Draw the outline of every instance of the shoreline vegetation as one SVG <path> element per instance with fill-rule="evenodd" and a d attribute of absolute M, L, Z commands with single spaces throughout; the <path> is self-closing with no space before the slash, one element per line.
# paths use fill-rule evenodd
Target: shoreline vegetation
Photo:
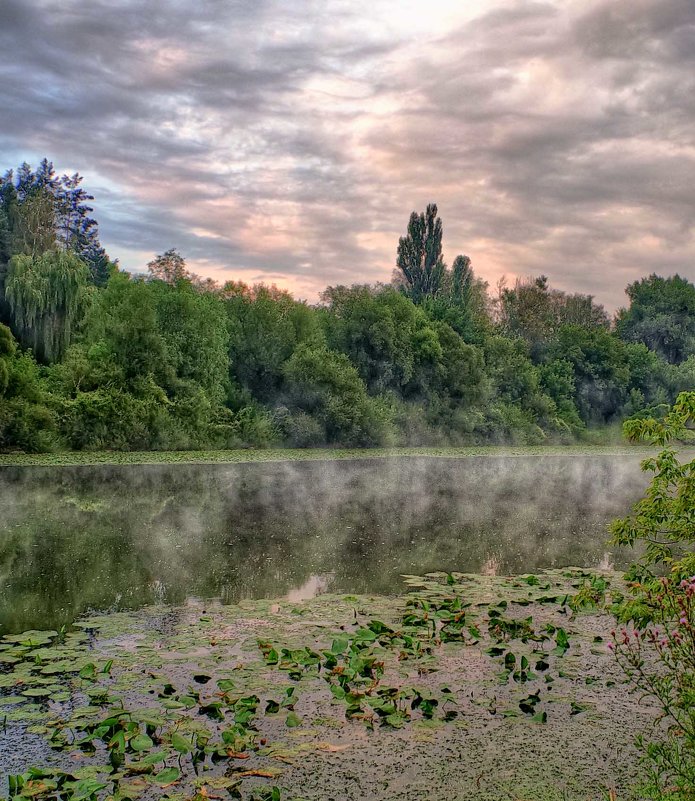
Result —
<path fill-rule="evenodd" d="M 553 456 L 625 456 L 632 455 L 643 457 L 653 455 L 653 449 L 640 445 L 560 445 L 514 446 L 494 445 L 459 447 L 406 447 L 384 448 L 286 448 L 174 451 L 72 451 L 49 453 L 0 453 L 0 467 L 26 466 L 136 465 L 159 464 L 233 464 L 275 462 L 325 461 L 401 458 L 451 458 Z"/>
<path fill-rule="evenodd" d="M 434 204 L 410 216 L 405 235 L 394 241 L 395 271 L 389 283 L 356 283 L 362 273 L 346 274 L 346 285 L 329 286 L 311 303 L 277 287 L 229 280 L 222 284 L 193 274 L 178 251 L 169 249 L 130 275 L 104 252 L 80 176 L 57 176 L 47 159 L 35 171 L 27 164 L 0 177 L 0 452 L 184 451 L 253 448 L 368 448 L 605 443 L 625 420 L 662 416 L 680 393 L 695 387 L 695 284 L 682 277 L 650 275 L 626 287 L 628 306 L 611 314 L 590 295 L 554 289 L 545 275 L 521 277 L 492 291 L 461 253 L 448 266 L 443 257 L 443 223 Z"/>

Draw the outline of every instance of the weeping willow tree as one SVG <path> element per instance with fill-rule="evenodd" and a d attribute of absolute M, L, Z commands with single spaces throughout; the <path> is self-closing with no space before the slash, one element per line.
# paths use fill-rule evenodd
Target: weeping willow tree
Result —
<path fill-rule="evenodd" d="M 32 348 L 37 358 L 50 363 L 58 361 L 69 345 L 76 326 L 84 311 L 89 295 L 89 268 L 77 255 L 66 251 L 49 250 L 37 256 L 17 255 L 10 260 L 5 286 L 5 296 L 10 308 L 14 330 L 23 346 Z"/>

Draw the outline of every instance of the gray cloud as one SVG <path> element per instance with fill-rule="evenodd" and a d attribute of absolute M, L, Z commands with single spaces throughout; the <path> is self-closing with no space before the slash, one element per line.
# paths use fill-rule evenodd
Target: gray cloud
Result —
<path fill-rule="evenodd" d="M 131 268 L 140 268 L 155 253 L 177 245 L 198 272 L 220 278 L 281 280 L 303 296 L 315 297 L 325 284 L 388 279 L 409 211 L 436 199 L 444 220 L 446 256 L 468 252 L 481 275 L 493 283 L 502 274 L 546 273 L 557 287 L 593 293 L 613 308 L 622 303 L 625 283 L 651 271 L 676 272 L 695 279 L 694 197 L 695 177 L 695 11 L 690 0 L 606 0 L 535 3 L 492 0 L 477 5 L 477 16 L 456 1 L 296 0 L 131 0 L 127 2 L 60 0 L 6 0 L 0 7 L 0 97 L 3 107 L 0 152 L 52 157 L 59 169 L 79 169 L 95 195 L 104 243 Z"/>

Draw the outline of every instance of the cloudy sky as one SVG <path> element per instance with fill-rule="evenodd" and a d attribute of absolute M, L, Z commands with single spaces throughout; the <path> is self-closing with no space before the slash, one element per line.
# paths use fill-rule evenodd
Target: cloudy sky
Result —
<path fill-rule="evenodd" d="M 177 246 L 196 272 L 218 279 L 274 282 L 312 300 L 326 284 L 389 280 L 410 211 L 437 201 L 444 224 L 444 251 L 449 264 L 460 251 L 471 256 L 475 271 L 493 286 L 500 277 L 544 273 L 560 288 L 591 293 L 613 309 L 623 303 L 625 284 L 652 271 L 695 278 L 695 0 L 87 0 L 0 0 L 0 152 L 2 169 L 47 155 L 61 172 L 79 170 L 93 194 L 105 246 L 128 269 L 141 269 L 154 254 Z"/>

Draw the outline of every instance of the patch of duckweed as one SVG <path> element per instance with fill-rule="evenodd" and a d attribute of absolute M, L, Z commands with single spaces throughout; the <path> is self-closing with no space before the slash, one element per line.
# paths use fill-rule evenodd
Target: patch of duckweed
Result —
<path fill-rule="evenodd" d="M 152 607 L 144 613 L 119 613 L 82 619 L 73 631 L 27 633 L 5 637 L 0 643 L 0 652 L 12 658 L 0 667 L 0 718 L 20 754 L 24 736 L 42 737 L 58 768 L 26 764 L 11 775 L 7 789 L 11 797 L 67 801 L 155 799 L 297 797 L 298 787 L 312 799 L 336 797 L 334 784 L 346 770 L 342 798 L 415 798 L 396 776 L 380 780 L 374 765 L 400 759 L 417 763 L 424 748 L 437 761 L 455 743 L 477 743 L 481 737 L 494 738 L 501 748 L 535 745 L 527 770 L 545 776 L 553 761 L 548 754 L 558 737 L 596 736 L 610 721 L 609 715 L 624 702 L 625 688 L 614 683 L 610 669 L 595 669 L 596 659 L 610 659 L 601 649 L 601 607 L 610 597 L 615 580 L 611 575 L 566 569 L 508 579 L 444 573 L 404 577 L 410 591 L 398 598 L 326 596 L 299 604 L 244 602 L 236 606 L 193 604 L 185 608 Z M 446 798 L 447 776 L 441 776 L 428 798 Z M 478 788 L 493 781 L 484 775 L 462 780 Z"/>
<path fill-rule="evenodd" d="M 539 446 L 413 447 L 349 449 L 268 449 L 258 450 L 248 449 L 213 451 L 153 451 L 137 452 L 95 451 L 63 452 L 39 454 L 11 453 L 0 454 L 0 466 L 26 466 L 31 465 L 52 466 L 109 464 L 114 465 L 151 464 L 201 464 L 331 460 L 362 459 L 368 458 L 431 457 L 454 458 L 501 455 L 506 456 L 557 455 L 638 455 L 643 451 L 645 455 L 650 454 L 649 449 L 628 445 L 547 445 Z"/>

